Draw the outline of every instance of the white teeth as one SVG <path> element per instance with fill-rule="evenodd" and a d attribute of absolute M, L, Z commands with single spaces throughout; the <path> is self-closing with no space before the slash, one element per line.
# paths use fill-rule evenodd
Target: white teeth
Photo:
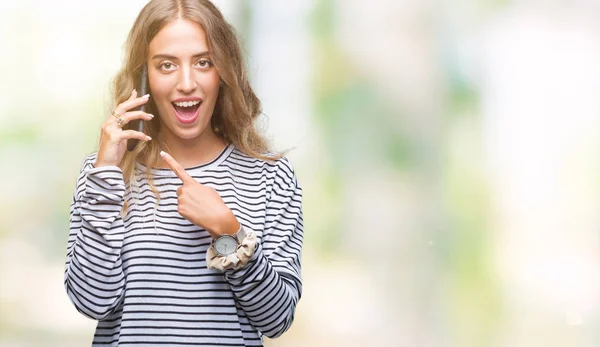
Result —
<path fill-rule="evenodd" d="M 201 102 L 198 100 L 196 101 L 188 101 L 178 102 L 174 102 L 175 105 L 179 107 L 191 107 L 199 104 Z"/>

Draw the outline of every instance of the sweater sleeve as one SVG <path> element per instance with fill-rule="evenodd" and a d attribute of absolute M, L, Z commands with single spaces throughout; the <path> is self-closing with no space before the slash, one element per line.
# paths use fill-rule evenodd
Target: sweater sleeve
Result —
<path fill-rule="evenodd" d="M 290 327 L 293 321 L 296 305 L 300 298 L 302 289 L 301 270 L 301 254 L 303 239 L 302 192 L 291 166 L 288 160 L 284 158 L 278 162 L 278 167 L 274 179 L 272 191 L 267 203 L 265 224 L 263 232 L 253 256 L 245 267 L 237 270 L 225 270 L 225 276 L 236 296 L 238 302 L 255 328 L 265 335 L 271 338 L 279 337 Z"/>
<path fill-rule="evenodd" d="M 124 233 L 124 226 L 120 212 L 124 202 L 125 187 L 121 169 L 117 167 L 104 167 L 94 168 L 95 155 L 90 155 L 85 161 L 78 177 L 74 195 L 70 207 L 70 231 L 68 239 L 64 281 L 67 294 L 79 312 L 90 318 L 100 320 L 105 318 L 115 311 L 121 302 L 124 291 L 124 276 L 120 256 Z"/>

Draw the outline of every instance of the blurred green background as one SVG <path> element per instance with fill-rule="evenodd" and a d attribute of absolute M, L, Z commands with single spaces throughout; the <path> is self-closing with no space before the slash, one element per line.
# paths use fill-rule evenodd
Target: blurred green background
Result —
<path fill-rule="evenodd" d="M 293 327 L 282 338 L 266 342 L 270 346 L 536 346 L 598 346 L 600 342 L 600 179 L 600 5 L 599 1 L 471 0 L 441 2 L 414 0 L 317 0 L 259 1 L 223 0 L 214 1 L 238 30 L 246 50 L 251 81 L 263 103 L 264 114 L 259 122 L 277 150 L 287 150 L 304 189 L 305 243 L 303 258 L 304 291 Z M 95 323 L 76 312 L 63 290 L 63 268 L 68 230 L 68 210 L 78 170 L 85 155 L 96 149 L 100 125 L 109 116 L 110 82 L 121 63 L 125 36 L 145 0 L 53 1 L 19 0 L 0 3 L 0 285 L 0 347 L 90 345 Z"/>

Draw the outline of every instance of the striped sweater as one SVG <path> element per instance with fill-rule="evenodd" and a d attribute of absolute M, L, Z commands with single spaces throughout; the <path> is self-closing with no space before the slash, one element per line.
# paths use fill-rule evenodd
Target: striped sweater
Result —
<path fill-rule="evenodd" d="M 84 160 L 70 208 L 70 223 L 64 281 L 68 296 L 80 313 L 98 321 L 92 346 L 259 346 L 263 344 L 262 336 L 277 337 L 286 331 L 292 323 L 296 305 L 301 295 L 301 252 L 303 240 L 302 191 L 289 161 L 285 158 L 271 163 L 250 157 L 229 145 L 212 162 L 185 170 L 197 181 L 215 189 L 243 226 L 257 233 L 258 246 L 248 265 L 238 270 L 209 270 L 206 265 L 206 253 L 212 239 L 206 230 L 191 223 L 177 212 L 177 189 L 182 183 L 170 169 L 156 169 L 152 171 L 161 198 L 158 202 L 146 181 L 141 163 L 136 168 L 136 182 L 130 186 L 124 184 L 122 172 L 118 167 L 94 167 L 96 152 Z M 125 200 L 130 207 L 124 219 L 120 212 Z"/>

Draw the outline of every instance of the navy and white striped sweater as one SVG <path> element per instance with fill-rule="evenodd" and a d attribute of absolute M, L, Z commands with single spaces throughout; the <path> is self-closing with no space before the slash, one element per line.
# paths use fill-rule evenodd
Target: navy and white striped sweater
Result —
<path fill-rule="evenodd" d="M 258 236 L 258 245 L 253 257 L 247 266 L 239 270 L 220 271 L 207 269 L 205 257 L 212 238 L 206 230 L 191 223 L 177 212 L 177 189 L 182 183 L 170 169 L 153 169 L 155 184 L 161 195 L 159 203 L 147 183 L 140 164 L 136 169 L 137 185 L 125 186 L 121 169 L 117 167 L 93 167 L 97 153 L 89 155 L 83 163 L 70 209 L 70 224 L 65 273 L 65 286 L 70 299 L 81 313 L 99 321 L 92 346 L 262 346 L 262 335 L 277 337 L 289 328 L 293 320 L 296 305 L 301 295 L 301 252 L 303 240 L 302 193 L 292 167 L 286 158 L 273 162 L 266 162 L 246 155 L 229 145 L 210 163 L 185 170 L 197 181 L 215 189 L 245 228 L 253 230 Z M 125 199 L 130 207 L 124 220 L 120 212 Z"/>

